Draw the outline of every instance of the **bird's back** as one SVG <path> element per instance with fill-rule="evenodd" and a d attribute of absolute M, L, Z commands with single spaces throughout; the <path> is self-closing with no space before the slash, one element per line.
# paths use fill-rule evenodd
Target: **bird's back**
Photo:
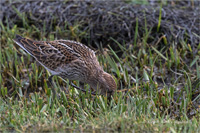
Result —
<path fill-rule="evenodd" d="M 96 57 L 94 51 L 89 48 L 86 46 L 78 42 L 67 40 L 44 41 L 35 41 L 30 39 L 24 38 L 18 35 L 16 35 L 16 39 L 13 40 L 18 44 L 18 45 L 32 56 L 41 64 L 54 75 L 59 75 L 60 71 L 61 71 L 62 67 L 68 66 L 73 67 L 73 63 L 76 62 L 81 65 L 80 60 L 83 64 L 85 61 L 87 65 L 88 60 L 89 62 L 98 66 L 99 65 Z M 93 63 L 91 62 L 95 62 L 98 64 Z M 81 69 L 80 65 L 78 68 L 80 67 Z"/>

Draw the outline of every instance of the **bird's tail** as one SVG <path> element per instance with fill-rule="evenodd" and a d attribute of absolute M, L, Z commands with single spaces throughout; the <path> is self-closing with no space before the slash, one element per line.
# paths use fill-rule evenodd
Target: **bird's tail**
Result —
<path fill-rule="evenodd" d="M 36 47 L 38 46 L 34 45 L 34 40 L 29 39 L 21 37 L 20 35 L 16 35 L 16 38 L 12 40 L 24 50 L 31 55 L 34 56 L 33 52 L 38 48 Z"/>

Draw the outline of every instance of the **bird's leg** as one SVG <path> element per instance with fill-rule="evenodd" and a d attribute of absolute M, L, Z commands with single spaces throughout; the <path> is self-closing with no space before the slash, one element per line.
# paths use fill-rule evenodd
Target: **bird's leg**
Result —
<path fill-rule="evenodd" d="M 79 87 L 83 89 L 86 88 L 84 86 L 86 85 L 82 82 L 79 82 Z"/>
<path fill-rule="evenodd" d="M 87 91 L 73 84 L 71 80 L 70 82 L 70 85 L 77 89 L 82 91 L 86 93 Z M 91 94 L 96 95 L 96 93 L 91 92 Z"/>
<path fill-rule="evenodd" d="M 52 79 L 54 75 L 51 75 L 48 79 L 48 80 L 50 83 L 52 87 L 53 97 L 54 100 L 57 95 L 56 90 L 55 91 L 56 86 Z"/>
<path fill-rule="evenodd" d="M 70 85 L 74 87 L 74 88 L 78 88 L 77 89 L 82 91 L 85 92 L 87 91 L 79 87 L 72 83 L 74 82 L 70 81 Z"/>

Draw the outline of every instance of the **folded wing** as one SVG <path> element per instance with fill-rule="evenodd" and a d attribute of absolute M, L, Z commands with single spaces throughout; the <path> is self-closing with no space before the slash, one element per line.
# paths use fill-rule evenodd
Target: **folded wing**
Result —
<path fill-rule="evenodd" d="M 44 41 L 35 41 L 30 39 L 24 38 L 18 35 L 16 35 L 16 39 L 13 40 L 23 49 L 32 56 L 40 63 L 46 68 L 51 70 L 55 70 L 56 68 L 61 66 L 62 64 L 66 64 L 70 63 L 74 60 L 78 59 L 81 56 L 77 53 L 71 48 L 66 45 L 65 47 L 61 46 L 58 45 L 60 44 L 56 44 L 56 41 L 48 41 L 50 42 Z"/>

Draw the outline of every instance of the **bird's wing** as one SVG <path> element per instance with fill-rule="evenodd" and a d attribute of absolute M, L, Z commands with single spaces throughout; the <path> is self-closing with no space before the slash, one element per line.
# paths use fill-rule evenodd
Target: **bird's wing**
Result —
<path fill-rule="evenodd" d="M 79 55 L 83 58 L 92 59 L 90 60 L 95 60 L 97 59 L 94 51 L 85 45 L 81 43 L 75 41 L 67 40 L 58 40 L 56 41 L 58 44 L 62 44 L 64 46 L 71 47 L 69 48 L 73 49 L 73 51 L 79 54 L 81 54 Z"/>
<path fill-rule="evenodd" d="M 62 44 L 57 43 L 57 41 L 35 41 L 30 39 L 24 38 L 18 35 L 17 34 L 15 39 L 12 39 L 23 49 L 32 56 L 38 61 L 46 68 L 51 70 L 55 70 L 55 69 L 63 64 L 67 64 L 72 62 L 72 61 L 77 59 L 81 56 L 77 53 L 71 48 L 66 45 L 67 46 L 60 45 Z"/>
<path fill-rule="evenodd" d="M 95 69 L 102 69 L 98 61 L 94 51 L 85 45 L 81 43 L 75 41 L 67 40 L 57 40 L 56 43 L 57 44 L 64 46 L 70 47 L 74 52 L 79 54 L 80 55 L 82 60 L 84 60 L 84 62 L 88 69 L 92 70 Z"/>

